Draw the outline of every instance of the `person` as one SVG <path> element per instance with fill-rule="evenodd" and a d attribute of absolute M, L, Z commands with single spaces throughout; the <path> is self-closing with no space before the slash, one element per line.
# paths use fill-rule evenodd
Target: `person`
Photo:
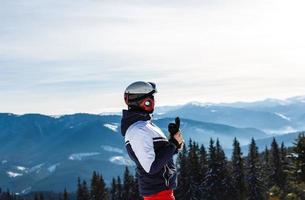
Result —
<path fill-rule="evenodd" d="M 121 128 L 121 132 L 125 139 L 125 146 L 129 156 L 136 164 L 136 175 L 138 179 L 139 189 L 140 195 L 144 196 L 144 200 L 174 200 L 173 190 L 177 187 L 177 174 L 173 159 L 174 154 L 181 150 L 184 142 L 181 132 L 179 128 L 180 124 L 180 119 L 176 118 L 175 123 L 169 123 L 168 128 L 171 133 L 169 139 L 168 139 L 158 126 L 153 123 L 151 116 L 154 110 L 155 102 L 154 95 L 157 91 L 155 83 L 150 82 L 138 81 L 129 85 L 126 89 L 124 95 L 124 99 L 129 109 L 122 111 Z"/>

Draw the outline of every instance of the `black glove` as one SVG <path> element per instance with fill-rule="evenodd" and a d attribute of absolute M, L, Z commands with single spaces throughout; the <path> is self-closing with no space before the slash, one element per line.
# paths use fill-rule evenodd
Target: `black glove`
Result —
<path fill-rule="evenodd" d="M 179 131 L 180 125 L 180 118 L 178 117 L 175 118 L 175 123 L 170 123 L 168 126 L 168 130 L 170 134 L 170 137 L 169 142 L 170 142 L 176 145 L 177 149 L 180 149 L 182 144 L 179 144 L 177 140 L 174 137 L 175 134 Z"/>
<path fill-rule="evenodd" d="M 170 123 L 168 126 L 168 130 L 171 136 L 175 135 L 179 130 L 180 126 L 180 118 L 178 117 L 175 118 L 175 123 Z"/>

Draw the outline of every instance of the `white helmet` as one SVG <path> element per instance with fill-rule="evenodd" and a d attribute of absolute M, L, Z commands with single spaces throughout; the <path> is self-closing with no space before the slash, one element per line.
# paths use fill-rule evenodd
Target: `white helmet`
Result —
<path fill-rule="evenodd" d="M 153 112 L 154 106 L 154 99 L 153 94 L 157 92 L 155 83 L 150 82 L 138 81 L 131 84 L 125 89 L 124 96 L 125 103 L 127 104 L 129 108 L 132 107 L 137 107 L 149 112 Z"/>

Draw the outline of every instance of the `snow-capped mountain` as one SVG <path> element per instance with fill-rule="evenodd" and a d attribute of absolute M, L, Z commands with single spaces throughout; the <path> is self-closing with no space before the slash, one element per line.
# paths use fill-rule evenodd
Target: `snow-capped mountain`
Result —
<path fill-rule="evenodd" d="M 181 116 L 181 117 L 198 121 L 224 124 L 242 128 L 253 127 L 263 130 L 282 130 L 290 126 L 294 126 L 293 122 L 287 119 L 288 117 L 284 118 L 283 115 L 279 115 L 279 113 L 260 111 L 241 108 L 230 107 L 209 105 L 204 105 L 204 106 L 196 104 L 187 104 L 182 107 L 176 110 L 169 111 L 161 117 L 170 117 Z"/>
<path fill-rule="evenodd" d="M 10 113 L 0 113 L 0 188 L 9 188 L 12 192 L 25 193 L 36 190 L 45 190 L 62 191 L 64 187 L 72 191 L 76 189 L 76 181 L 78 176 L 89 181 L 91 173 L 95 170 L 103 173 L 106 183 L 110 184 L 112 177 L 121 175 L 126 165 L 133 171 L 134 163 L 129 159 L 124 146 L 124 139 L 120 133 L 120 125 L 121 115 L 112 114 L 97 114 L 99 115 L 81 113 L 70 115 L 49 116 L 38 114 L 17 115 Z M 253 136 L 261 146 L 271 141 L 272 135 L 277 135 L 280 141 L 286 141 L 289 146 L 297 133 L 283 135 L 279 134 L 303 130 L 305 122 L 305 97 L 296 97 L 285 100 L 278 100 L 268 99 L 264 101 L 249 103 L 217 104 L 194 102 L 183 105 L 156 108 L 153 120 L 166 134 L 168 124 L 177 116 L 181 116 L 181 128 L 186 142 L 191 138 L 201 144 L 208 145 L 210 138 L 218 138 L 225 149 L 230 149 L 234 137 L 237 137 L 241 144 L 246 146 Z"/>

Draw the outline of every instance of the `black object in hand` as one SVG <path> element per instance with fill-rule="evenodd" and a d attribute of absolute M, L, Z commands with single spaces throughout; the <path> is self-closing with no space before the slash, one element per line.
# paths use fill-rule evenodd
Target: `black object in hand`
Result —
<path fill-rule="evenodd" d="M 178 117 L 175 118 L 175 123 L 170 123 L 168 126 L 168 130 L 170 133 L 170 137 L 169 142 L 173 143 L 176 147 L 178 149 L 180 149 L 182 144 L 179 144 L 177 140 L 174 137 L 175 134 L 179 131 L 180 125 L 180 118 Z"/>
<path fill-rule="evenodd" d="M 175 135 L 179 130 L 180 126 L 180 118 L 178 117 L 175 118 L 175 123 L 170 123 L 168 126 L 168 131 L 169 131 L 171 136 Z"/>

